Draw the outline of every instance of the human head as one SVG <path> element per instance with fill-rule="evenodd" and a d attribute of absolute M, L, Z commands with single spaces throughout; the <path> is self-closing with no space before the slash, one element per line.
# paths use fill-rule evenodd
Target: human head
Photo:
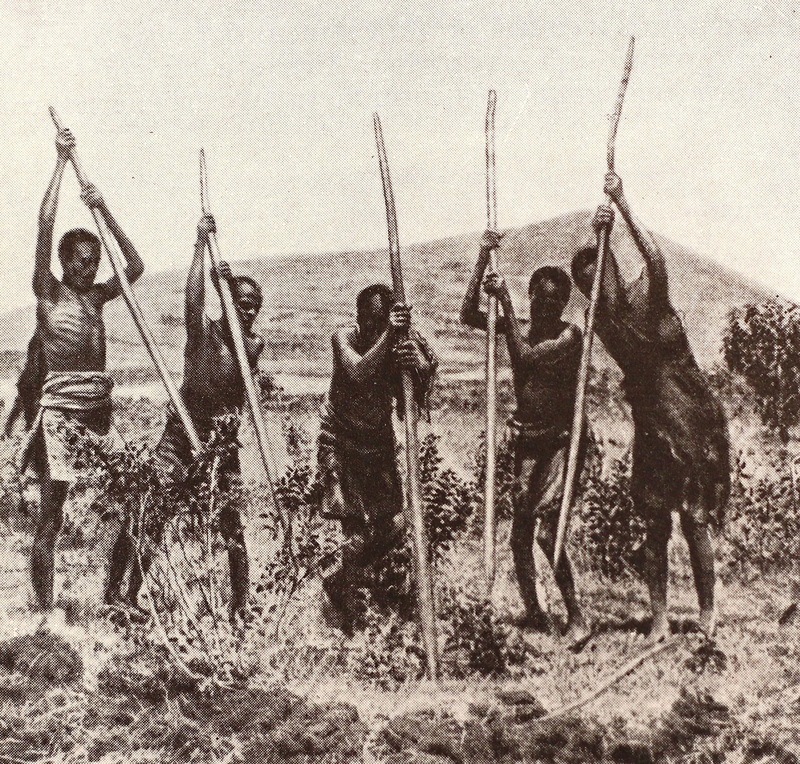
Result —
<path fill-rule="evenodd" d="M 583 294 L 587 297 L 591 296 L 592 287 L 595 277 L 598 252 L 597 246 L 590 245 L 581 249 L 574 255 L 571 266 L 572 277 L 576 285 Z"/>
<path fill-rule="evenodd" d="M 571 283 L 568 275 L 563 269 L 553 266 L 545 266 L 538 269 L 532 274 L 529 285 L 530 310 L 532 319 L 556 319 L 560 317 L 569 300 L 571 289 Z"/>
<path fill-rule="evenodd" d="M 73 229 L 64 234 L 59 243 L 58 250 L 58 256 L 62 266 L 64 282 L 70 287 L 79 291 L 85 291 L 93 285 L 99 267 L 101 252 L 101 244 L 99 238 L 93 233 L 84 229 Z"/>
<path fill-rule="evenodd" d="M 249 332 L 252 328 L 258 313 L 263 303 L 263 294 L 260 286 L 253 278 L 246 276 L 236 276 L 231 279 L 232 289 L 232 295 L 236 304 L 242 326 L 245 331 Z"/>
<path fill-rule="evenodd" d="M 369 345 L 373 344 L 376 339 L 386 330 L 390 311 L 394 303 L 393 289 L 383 284 L 374 284 L 364 289 L 358 294 L 356 302 L 357 314 L 357 321 L 362 338 Z"/>

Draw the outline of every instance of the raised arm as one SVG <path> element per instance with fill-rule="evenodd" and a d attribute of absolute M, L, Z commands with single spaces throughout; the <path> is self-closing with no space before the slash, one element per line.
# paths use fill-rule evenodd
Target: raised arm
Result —
<path fill-rule="evenodd" d="M 33 285 L 34 294 L 39 298 L 48 295 L 56 281 L 51 270 L 53 235 L 60 185 L 63 177 L 64 169 L 69 159 L 70 153 L 75 144 L 75 140 L 69 129 L 62 129 L 56 138 L 57 160 L 55 169 L 40 208 Z"/>
<path fill-rule="evenodd" d="M 128 283 L 133 283 L 144 273 L 144 264 L 134 246 L 111 213 L 98 189 L 92 184 L 86 184 L 81 193 L 81 198 L 90 209 L 99 211 L 117 242 L 126 264 L 124 272 Z M 103 296 L 105 300 L 110 300 L 122 295 L 122 289 L 118 277 L 114 275 L 102 285 Z"/>
<path fill-rule="evenodd" d="M 667 268 L 663 254 L 651 235 L 636 219 L 633 215 L 624 193 L 621 179 L 616 173 L 610 172 L 606 175 L 605 184 L 605 190 L 611 197 L 620 211 L 645 262 L 647 268 L 649 285 L 648 294 L 652 305 L 669 301 Z"/>
<path fill-rule="evenodd" d="M 386 359 L 397 339 L 406 333 L 410 324 L 410 310 L 408 306 L 398 303 L 391 308 L 388 327 L 380 336 L 373 346 L 362 355 L 357 352 L 353 346 L 350 331 L 343 329 L 336 332 L 332 339 L 334 351 L 348 380 L 357 385 L 363 385 L 372 381 L 384 371 Z"/>
<path fill-rule="evenodd" d="M 204 214 L 198 223 L 197 230 L 197 235 L 192 262 L 188 273 L 185 294 L 185 323 L 187 334 L 187 340 L 191 342 L 195 338 L 200 336 L 203 330 L 205 302 L 205 253 L 208 243 L 209 234 L 216 230 L 214 218 L 209 214 Z"/>
<path fill-rule="evenodd" d="M 467 289 L 460 313 L 460 320 L 464 324 L 477 329 L 487 330 L 487 314 L 480 311 L 481 285 L 488 264 L 491 251 L 498 247 L 503 234 L 488 230 L 482 236 L 478 259 Z M 505 332 L 505 321 L 500 316 L 497 325 L 497 331 Z"/>
<path fill-rule="evenodd" d="M 581 334 L 577 327 L 570 324 L 555 339 L 541 341 L 532 346 L 524 336 L 522 326 L 516 316 L 510 294 L 504 280 L 498 274 L 492 274 L 486 279 L 485 290 L 490 294 L 495 294 L 504 313 L 506 324 L 505 334 L 510 358 L 515 375 L 529 370 L 534 366 L 546 364 L 557 364 L 575 352 L 575 342 L 581 343 Z"/>

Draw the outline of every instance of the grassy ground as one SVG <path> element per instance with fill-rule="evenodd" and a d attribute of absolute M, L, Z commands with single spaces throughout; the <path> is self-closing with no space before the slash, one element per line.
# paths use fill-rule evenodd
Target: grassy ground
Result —
<path fill-rule="evenodd" d="M 322 708 L 353 707 L 363 727 L 357 755 L 343 749 L 317 755 L 280 743 L 278 761 L 413 761 L 387 746 L 382 731 L 397 716 L 431 711 L 466 730 L 478 709 L 502 706 L 501 693 L 525 689 L 550 711 L 581 698 L 644 649 L 647 603 L 643 583 L 631 577 L 614 583 L 597 576 L 585 549 L 574 549 L 582 601 L 597 634 L 578 656 L 562 649 L 558 639 L 502 627 L 507 644 L 522 658 L 502 676 L 445 677 L 437 686 L 416 679 L 414 657 L 379 629 L 347 640 L 327 625 L 322 613 L 319 580 L 311 579 L 298 590 L 276 635 L 268 595 L 255 593 L 262 615 L 242 639 L 222 630 L 223 652 L 235 653 L 247 676 L 247 688 L 285 688 Z M 151 702 L 135 695 L 133 677 L 146 656 L 159 649 L 160 637 L 151 626 L 137 626 L 109 616 L 100 606 L 108 550 L 118 526 L 114 520 L 102 521 L 88 509 L 90 495 L 76 491 L 59 548 L 57 584 L 65 619 L 53 627 L 80 656 L 84 668 L 80 682 L 15 696 L 2 685 L 17 686 L 20 668 L 0 674 L 0 761 L 247 761 L 247 737 L 241 730 L 224 732 L 211 717 L 192 717 L 191 706 L 180 705 L 181 692 L 163 683 L 165 698 Z M 653 731 L 684 692 L 707 693 L 731 711 L 724 733 L 693 741 L 686 750 L 673 750 L 670 760 L 717 761 L 800 761 L 800 685 L 800 620 L 777 621 L 797 593 L 789 558 L 774 566 L 734 566 L 727 539 L 720 539 L 720 622 L 717 642 L 712 650 L 691 630 L 696 607 L 683 540 L 677 535 L 672 540 L 670 606 L 677 636 L 675 645 L 649 661 L 581 710 L 581 717 L 608 730 L 624 727 L 627 735 L 644 736 Z M 0 533 L 0 640 L 34 632 L 41 620 L 32 613 L 27 567 L 31 536 L 10 510 L 18 497 L 10 464 L 11 443 L 0 444 L 3 466 L 0 506 L 8 520 Z M 444 385 L 437 393 L 433 427 L 448 465 L 467 475 L 476 449 L 481 403 L 477 385 Z M 439 567 L 441 587 L 479 597 L 481 552 L 478 536 L 464 532 Z M 121 401 L 117 423 L 128 438 L 154 443 L 163 420 L 162 408 L 146 399 Z M 736 448 L 763 472 L 774 458 L 774 447 L 743 408 L 731 426 Z M 499 574 L 493 594 L 494 609 L 502 620 L 521 613 L 507 540 L 507 521 L 499 531 Z M 268 415 L 274 432 L 288 416 L 314 434 L 318 397 L 274 399 Z M 274 555 L 256 508 L 252 506 L 248 531 L 256 579 Z M 594 421 L 609 448 L 624 452 L 626 424 L 619 412 Z M 559 621 L 564 617 L 547 564 L 539 554 L 542 595 Z M 608 383 L 595 379 L 593 395 L 605 401 L 593 410 L 625 412 L 621 401 L 609 399 Z M 460 759 L 432 753 L 415 760 L 441 764 Z M 245 462 L 254 455 L 251 439 L 245 428 Z M 598 760 L 597 755 L 584 752 L 560 760 Z M 442 648 L 452 625 L 440 622 Z M 224 581 L 224 562 L 219 549 L 215 560 Z M 137 705 L 133 714 L 119 710 L 126 702 Z M 46 733 L 54 741 L 48 749 L 40 739 Z M 386 663 L 381 671 L 373 670 L 376 657 Z M 95 747 L 75 743 L 81 734 Z M 8 740 L 29 741 L 13 748 Z"/>

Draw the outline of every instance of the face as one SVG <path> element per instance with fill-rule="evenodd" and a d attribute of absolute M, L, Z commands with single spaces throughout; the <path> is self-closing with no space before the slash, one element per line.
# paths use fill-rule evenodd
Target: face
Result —
<path fill-rule="evenodd" d="M 100 247 L 98 243 L 80 242 L 74 248 L 72 253 L 62 264 L 64 275 L 64 282 L 69 286 L 80 292 L 86 291 L 92 287 L 98 270 L 100 259 Z"/>
<path fill-rule="evenodd" d="M 255 288 L 246 282 L 236 284 L 235 293 L 235 299 L 239 316 L 243 329 L 248 332 L 251 330 L 261 306 L 261 297 Z"/>
<path fill-rule="evenodd" d="M 556 283 L 548 279 L 542 279 L 535 284 L 530 294 L 530 314 L 533 321 L 559 319 L 565 306 Z"/>
<path fill-rule="evenodd" d="M 387 328 L 389 315 L 389 307 L 379 295 L 373 295 L 367 306 L 359 313 L 358 320 L 360 330 L 362 338 L 366 344 L 371 346 Z"/>

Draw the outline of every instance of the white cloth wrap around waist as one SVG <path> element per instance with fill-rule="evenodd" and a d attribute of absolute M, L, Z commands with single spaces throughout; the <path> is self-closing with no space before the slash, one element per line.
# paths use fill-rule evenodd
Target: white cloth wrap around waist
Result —
<path fill-rule="evenodd" d="M 70 372 L 49 372 L 42 388 L 42 394 L 40 402 L 41 409 L 59 409 L 69 411 L 90 411 L 110 405 L 113 382 L 109 374 L 105 372 L 95 371 L 74 371 Z"/>

